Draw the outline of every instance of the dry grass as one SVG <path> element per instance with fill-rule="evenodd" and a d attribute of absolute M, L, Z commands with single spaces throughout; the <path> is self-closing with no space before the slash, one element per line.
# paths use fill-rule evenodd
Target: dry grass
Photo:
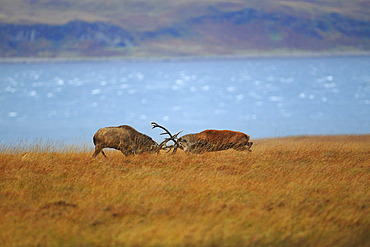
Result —
<path fill-rule="evenodd" d="M 167 154 L 134 156 L 126 158 L 119 152 L 109 152 L 107 157 L 91 158 L 92 151 L 66 149 L 62 152 L 36 150 L 25 153 L 12 149 L 1 148 L 0 157 L 0 246 L 369 246 L 370 216 L 369 192 L 370 176 L 370 136 L 303 137 L 256 140 L 252 153 L 237 152 L 232 150 L 187 156 L 180 151 L 173 156 Z"/>

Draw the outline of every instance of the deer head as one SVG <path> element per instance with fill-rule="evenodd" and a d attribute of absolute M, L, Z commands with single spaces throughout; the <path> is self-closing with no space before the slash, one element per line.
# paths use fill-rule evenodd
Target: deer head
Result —
<path fill-rule="evenodd" d="M 178 138 L 177 136 L 183 131 L 180 131 L 178 132 L 174 135 L 173 135 L 164 127 L 154 122 L 151 122 L 152 128 L 152 129 L 156 128 L 160 128 L 164 130 L 166 132 L 164 132 L 159 135 L 168 135 L 169 137 L 164 139 L 158 146 L 157 151 L 158 154 L 161 149 L 166 149 L 164 150 L 170 149 L 166 152 L 170 152 L 172 148 L 174 149 L 172 153 L 173 154 L 175 154 L 179 145 L 177 142 Z M 167 146 L 167 144 L 169 141 L 173 141 L 174 143 L 173 145 L 169 146 Z"/>

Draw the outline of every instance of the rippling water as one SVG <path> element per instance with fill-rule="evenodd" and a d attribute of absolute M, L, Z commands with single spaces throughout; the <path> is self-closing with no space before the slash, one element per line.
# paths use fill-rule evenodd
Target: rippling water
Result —
<path fill-rule="evenodd" d="M 19 139 L 31 139 L 35 138 L 68 140 L 75 139 L 90 141 L 96 130 L 102 127 L 128 124 L 159 141 L 162 137 L 159 130 L 151 130 L 150 121 L 155 121 L 167 127 L 173 132 L 184 130 L 184 134 L 196 132 L 206 129 L 228 129 L 241 131 L 250 134 L 252 138 L 284 136 L 290 135 L 333 134 L 357 134 L 370 133 L 370 57 L 339 57 L 335 58 L 290 58 L 178 61 L 152 61 L 132 62 L 128 61 L 13 64 L 0 64 L 0 135 L 1 143 Z"/>

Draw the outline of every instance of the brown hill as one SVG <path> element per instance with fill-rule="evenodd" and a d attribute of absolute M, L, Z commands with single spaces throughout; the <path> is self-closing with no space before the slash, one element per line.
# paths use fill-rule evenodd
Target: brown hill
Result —
<path fill-rule="evenodd" d="M 218 0 L 177 1 L 171 2 L 162 0 L 140 1 L 128 0 L 124 1 L 112 0 L 103 2 L 96 0 L 83 0 L 79 1 L 65 0 L 52 1 L 44 0 L 3 0 L 0 9 L 0 57 L 24 56 L 48 57 L 63 56 L 141 56 L 218 55 L 243 55 L 252 53 L 267 52 L 281 53 L 302 51 L 309 52 L 370 51 L 370 4 L 364 0 L 348 1 L 341 0 L 333 2 L 328 0 L 316 1 L 249 1 L 234 0 L 230 1 Z"/>

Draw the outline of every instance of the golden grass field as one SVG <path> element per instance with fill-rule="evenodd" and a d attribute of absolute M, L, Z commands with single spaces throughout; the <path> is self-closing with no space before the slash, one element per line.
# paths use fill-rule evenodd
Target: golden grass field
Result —
<path fill-rule="evenodd" d="M 357 136 L 332 136 L 298 137 L 254 140 L 253 153 L 239 152 L 231 150 L 201 154 L 191 154 L 187 156 L 180 150 L 174 155 L 164 153 L 125 157 L 118 151 L 106 152 L 108 159 L 101 156 L 92 159 L 93 148 L 84 146 L 61 147 L 52 143 L 40 144 L 26 148 L 21 147 L 11 148 L 6 146 L 0 147 L 0 246 L 370 246 L 370 135 Z"/>

